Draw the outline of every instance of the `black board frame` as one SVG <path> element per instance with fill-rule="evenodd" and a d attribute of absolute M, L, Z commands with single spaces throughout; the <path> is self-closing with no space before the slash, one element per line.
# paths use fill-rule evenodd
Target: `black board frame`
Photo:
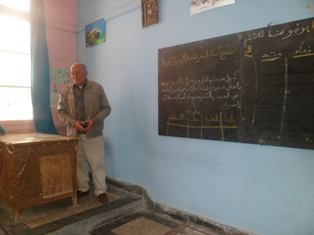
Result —
<path fill-rule="evenodd" d="M 286 23 L 189 43 L 161 49 L 158 50 L 158 129 L 159 135 L 227 141 L 258 144 L 314 149 L 314 18 L 309 18 Z"/>

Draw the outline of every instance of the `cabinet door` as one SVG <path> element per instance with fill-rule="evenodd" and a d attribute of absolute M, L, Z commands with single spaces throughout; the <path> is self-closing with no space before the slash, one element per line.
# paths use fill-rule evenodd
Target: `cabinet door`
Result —
<path fill-rule="evenodd" d="M 54 197 L 68 193 L 72 192 L 73 187 L 72 186 L 72 176 L 71 153 L 61 153 L 52 155 L 48 155 L 40 156 L 39 160 L 41 179 L 42 191 L 42 195 L 43 199 L 48 199 L 46 198 Z"/>

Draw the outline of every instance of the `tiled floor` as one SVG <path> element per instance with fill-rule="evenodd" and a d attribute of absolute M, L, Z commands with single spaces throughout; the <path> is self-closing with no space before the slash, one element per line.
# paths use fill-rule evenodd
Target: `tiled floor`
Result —
<path fill-rule="evenodd" d="M 61 235 L 108 235 L 204 235 L 220 235 L 224 233 L 215 233 L 210 229 L 188 222 L 183 222 L 172 218 L 168 215 L 158 213 L 148 210 L 142 197 L 122 191 L 111 190 L 109 193 L 109 202 L 105 204 L 99 203 L 94 195 L 90 195 L 80 199 L 77 206 L 73 207 L 70 199 L 63 200 L 56 202 L 24 210 L 19 222 L 15 222 L 13 214 L 0 204 L 0 235 L 17 235 L 24 234 L 35 235 L 40 234 Z"/>
<path fill-rule="evenodd" d="M 118 219 L 102 225 L 97 228 L 90 233 L 93 235 L 111 234 L 114 235 L 133 235 L 131 234 L 144 235 L 148 234 L 151 235 L 156 235 L 165 234 L 175 228 L 179 224 L 172 221 L 166 219 L 158 215 L 152 213 L 148 211 L 143 210 L 142 212 L 138 212 Z"/>
<path fill-rule="evenodd" d="M 90 209 L 102 206 L 102 205 L 97 199 L 95 195 L 91 194 L 84 197 L 79 200 L 77 206 L 73 208 L 72 201 L 70 198 L 54 202 L 44 205 L 34 207 L 23 210 L 23 212 L 19 220 L 20 221 L 15 222 L 14 220 L 12 211 L 5 207 L 0 205 L 0 217 L 1 223 L 4 227 L 7 224 L 18 223 L 22 223 L 30 228 L 34 228 L 56 221 L 61 220 L 64 218 L 90 210 Z M 119 199 L 118 195 L 112 193 L 108 193 L 109 203 Z"/>
<path fill-rule="evenodd" d="M 165 234 L 171 230 L 171 228 L 157 222 L 151 220 L 144 217 L 140 217 L 138 218 L 133 220 L 129 222 L 111 230 L 113 232 L 118 235 L 136 234 L 140 235 L 144 235 L 148 234 L 155 235 Z"/>
<path fill-rule="evenodd" d="M 100 226 L 91 232 L 91 235 L 101 235 L 105 234 L 112 235 L 220 235 L 213 232 L 206 228 L 188 223 L 183 223 L 170 219 L 165 219 L 162 215 L 156 214 L 147 211 L 145 212 L 139 212 L 125 217 L 113 222 Z"/>

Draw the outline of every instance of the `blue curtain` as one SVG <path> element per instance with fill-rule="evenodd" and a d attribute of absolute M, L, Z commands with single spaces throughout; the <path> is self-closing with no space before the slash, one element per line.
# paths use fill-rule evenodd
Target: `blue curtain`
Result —
<path fill-rule="evenodd" d="M 50 106 L 50 77 L 49 64 L 48 51 L 46 39 L 45 28 L 45 24 L 44 11 L 43 0 L 31 0 L 31 91 L 33 110 L 34 119 L 35 127 L 37 132 L 56 134 L 57 132 L 53 122 Z"/>

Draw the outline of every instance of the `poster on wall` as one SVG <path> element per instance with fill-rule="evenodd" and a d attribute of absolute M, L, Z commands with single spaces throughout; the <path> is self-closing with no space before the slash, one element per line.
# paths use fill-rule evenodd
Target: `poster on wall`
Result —
<path fill-rule="evenodd" d="M 85 37 L 86 47 L 90 47 L 92 46 L 101 44 L 105 42 L 106 40 L 106 23 L 104 19 L 101 19 L 85 26 Z"/>
<path fill-rule="evenodd" d="M 232 4 L 236 3 L 235 2 L 235 0 L 191 0 L 190 3 L 191 7 L 190 8 L 190 14 L 192 15 L 200 13 L 204 11 L 210 10 L 215 8 L 224 6 Z"/>
<path fill-rule="evenodd" d="M 59 134 L 64 135 L 65 135 L 66 128 L 64 124 L 57 118 L 57 107 L 60 94 L 65 86 L 66 86 L 70 83 L 71 79 L 67 68 L 52 68 L 51 66 L 50 71 L 50 86 L 51 84 L 50 93 L 50 103 L 53 121 L 57 129 Z"/>

